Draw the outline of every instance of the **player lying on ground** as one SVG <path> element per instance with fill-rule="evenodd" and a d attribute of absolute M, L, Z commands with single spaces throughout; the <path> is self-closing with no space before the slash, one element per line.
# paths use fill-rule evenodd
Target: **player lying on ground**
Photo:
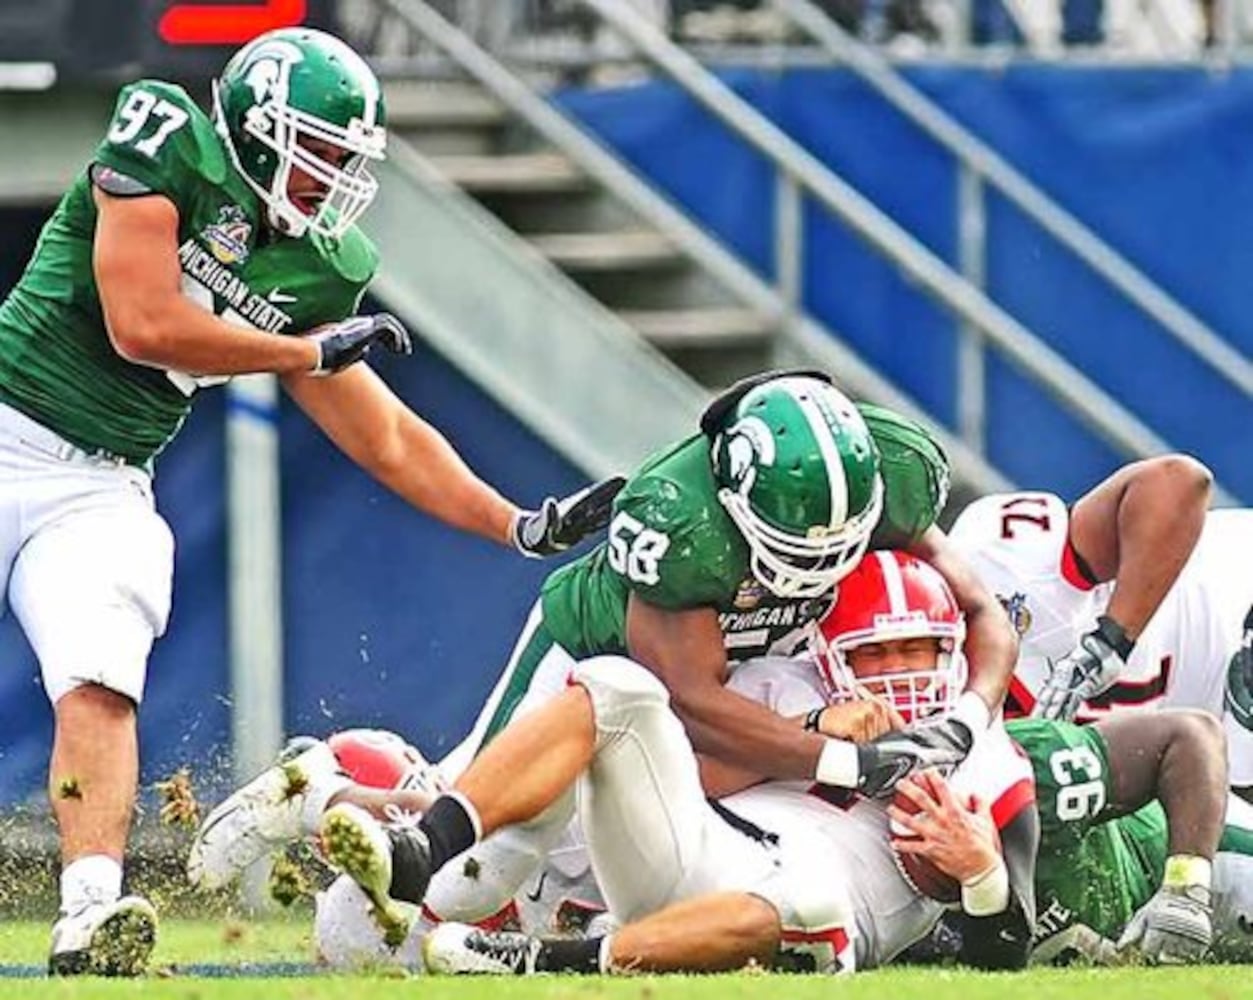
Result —
<path fill-rule="evenodd" d="M 1253 898 L 1253 807 L 1226 791 L 1222 729 L 1210 715 L 1190 710 L 1167 710 L 1160 713 L 1125 715 L 1084 726 L 1044 720 L 1012 720 L 1006 727 L 1029 757 L 1035 774 L 1042 832 L 1036 872 L 1037 918 L 1033 958 L 1037 962 L 1125 963 L 1129 950 L 1153 964 L 1203 961 L 1213 939 L 1218 957 L 1248 959 Z M 911 961 L 933 959 L 958 945 L 961 934 L 945 922 L 927 945 L 910 951 Z"/>
<path fill-rule="evenodd" d="M 1170 710 L 1159 713 L 1124 715 L 1085 726 L 1041 720 L 1019 720 L 1007 724 L 1011 737 L 1029 756 L 1035 775 L 1043 839 L 1037 861 L 1037 958 L 1047 962 L 1085 937 L 1082 926 L 1095 933 L 1101 957 L 1111 959 L 1117 949 L 1138 951 L 1148 961 L 1173 963 L 1202 960 L 1211 942 L 1212 864 L 1223 833 L 1228 797 L 1224 739 L 1218 720 L 1197 711 Z"/>
<path fill-rule="evenodd" d="M 836 597 L 836 585 L 867 549 L 912 546 L 941 569 L 958 595 L 970 625 L 971 690 L 958 712 L 972 731 L 986 727 L 989 706 L 999 705 L 1015 656 L 1014 636 L 993 596 L 954 557 L 934 522 L 947 497 L 948 469 L 944 454 L 924 427 L 881 408 L 851 404 L 821 373 L 765 374 L 730 389 L 708 408 L 698 433 L 657 453 L 637 469 L 616 501 L 606 543 L 549 576 L 506 668 L 467 739 L 440 766 L 452 778 L 509 723 L 563 690 L 573 663 L 592 655 L 623 653 L 654 672 L 670 692 L 671 704 L 698 752 L 775 777 L 816 780 L 848 787 L 881 777 L 861 773 L 851 748 L 833 732 L 806 732 L 725 685 L 738 664 L 756 655 L 790 653 L 805 644 L 808 625 L 819 619 Z M 468 879 L 454 865 L 436 875 L 426 905 L 445 919 L 477 921 L 509 904 L 565 833 L 573 805 L 564 799 L 540 817 L 497 834 L 481 848 L 483 868 L 497 877 Z M 956 722 L 951 730 L 931 729 L 930 737 L 955 745 L 966 739 Z"/>
<path fill-rule="evenodd" d="M 735 967 L 751 957 L 763 962 L 779 949 L 794 955 L 808 933 L 811 959 L 820 968 L 878 965 L 927 932 L 945 907 L 916 890 L 898 868 L 897 849 L 932 861 L 954 900 L 961 899 L 988 936 L 987 965 L 1021 965 L 1030 939 L 1030 863 L 1035 847 L 1029 773 L 1002 733 L 981 736 L 963 769 L 990 807 L 957 800 L 937 773 L 900 792 L 921 813 L 894 812 L 902 840 L 891 843 L 888 804 L 850 794 L 835 802 L 807 782 L 761 786 L 733 798 L 730 814 L 707 806 L 690 748 L 656 681 L 630 661 L 599 657 L 575 668 L 577 683 L 503 733 L 458 780 L 454 794 L 437 799 L 416 826 L 382 827 L 375 818 L 428 807 L 429 794 L 345 787 L 327 748 L 318 746 L 235 794 L 208 818 L 192 854 L 193 872 L 220 881 L 258 845 L 310 831 L 316 821 L 328 859 L 357 879 L 399 946 L 415 914 L 392 900 L 421 901 L 428 874 L 492 829 L 533 816 L 578 781 L 581 818 L 600 886 L 614 918 L 627 924 L 604 944 L 594 940 L 580 950 L 519 936 L 492 936 L 461 925 L 443 924 L 424 946 L 430 967 L 450 971 L 529 971 L 564 964 L 586 971 L 617 968 L 700 969 Z M 936 606 L 917 610 L 885 643 L 929 643 L 908 655 L 946 693 L 927 708 L 950 710 L 964 681 L 959 613 L 940 576 L 915 560 L 905 560 L 911 577 L 928 572 L 912 596 L 942 595 Z M 362 914 L 359 903 L 340 890 L 344 919 L 320 911 L 319 924 L 378 952 L 352 917 Z M 889 735 L 870 747 L 877 753 L 894 754 L 903 771 L 917 763 L 908 742 Z M 824 710 L 827 725 L 837 725 L 844 710 L 864 724 L 862 701 Z M 1000 857 L 991 809 L 997 812 L 1010 863 Z M 322 942 L 323 952 L 345 956 L 343 940 Z M 880 727 L 903 721 L 879 705 Z M 882 662 L 866 667 L 864 683 L 887 668 Z M 776 874 L 761 882 L 763 855 Z M 856 593 L 858 573 L 844 583 Z"/>

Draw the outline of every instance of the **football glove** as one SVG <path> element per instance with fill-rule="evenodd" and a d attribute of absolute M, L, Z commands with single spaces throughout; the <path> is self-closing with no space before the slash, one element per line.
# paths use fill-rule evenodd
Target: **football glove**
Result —
<path fill-rule="evenodd" d="M 868 743 L 857 746 L 859 776 L 857 790 L 869 798 L 887 798 L 892 794 L 897 783 L 912 772 L 933 766 L 949 772 L 965 759 L 973 746 L 974 738 L 970 727 L 960 719 L 950 717 L 934 722 L 923 722 L 903 730 L 887 733 Z"/>
<path fill-rule="evenodd" d="M 1203 959 L 1211 945 L 1213 934 L 1209 891 L 1204 886 L 1194 885 L 1186 887 L 1164 885 L 1149 901 L 1134 914 L 1118 943 L 1119 952 L 1134 949 L 1150 964 L 1180 964 L 1197 962 Z"/>
<path fill-rule="evenodd" d="M 609 523 L 613 501 L 627 481 L 624 477 L 614 476 L 588 486 L 560 500 L 553 497 L 547 497 L 536 511 L 521 511 L 513 523 L 512 539 L 515 546 L 523 555 L 533 558 L 542 558 L 563 552 L 589 535 L 602 529 Z"/>
<path fill-rule="evenodd" d="M 1082 637 L 1077 647 L 1064 657 L 1050 665 L 1050 673 L 1039 694 L 1033 714 L 1041 718 L 1058 721 L 1072 721 L 1084 701 L 1105 691 L 1116 682 L 1134 645 L 1117 622 L 1107 616 L 1099 616 L 1097 628 Z"/>
<path fill-rule="evenodd" d="M 412 353 L 412 340 L 410 334 L 396 317 L 388 313 L 380 313 L 368 316 L 357 316 L 319 327 L 302 336 L 318 345 L 320 353 L 318 363 L 312 370 L 313 375 L 324 376 L 336 373 L 363 359 L 377 342 L 393 353 L 407 355 Z"/>

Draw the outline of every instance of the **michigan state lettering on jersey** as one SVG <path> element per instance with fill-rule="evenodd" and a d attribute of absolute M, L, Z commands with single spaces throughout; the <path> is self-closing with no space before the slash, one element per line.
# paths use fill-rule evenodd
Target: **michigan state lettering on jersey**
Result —
<path fill-rule="evenodd" d="M 264 228 L 258 199 L 237 172 L 210 120 L 179 86 L 147 79 L 122 89 L 107 134 L 93 156 L 93 167 L 130 180 L 130 187 L 166 196 L 179 209 L 178 254 L 184 295 L 227 321 L 273 333 L 295 333 L 353 314 L 377 264 L 375 250 L 355 228 L 339 241 L 276 238 Z M 17 287 L 0 308 L 0 398 L 81 447 L 106 450 L 137 464 L 149 461 L 178 432 L 197 386 L 223 381 L 132 364 L 112 350 L 91 268 L 97 214 L 89 171 L 84 171 L 62 200 L 40 237 L 36 253 Z M 124 195 L 128 185 L 112 186 Z"/>
<path fill-rule="evenodd" d="M 750 573 L 748 546 L 718 498 L 707 437 L 698 433 L 647 459 L 617 497 L 606 541 L 587 555 L 552 574 L 544 584 L 542 600 L 546 626 L 556 640 L 576 656 L 626 652 L 625 618 L 628 595 L 633 591 L 648 602 L 667 609 L 716 608 L 731 663 L 766 654 L 788 655 L 804 641 L 803 627 L 825 614 L 831 595 L 797 599 L 780 598 L 763 587 Z M 920 536 L 937 518 L 947 497 L 948 468 L 942 452 L 922 427 L 880 407 L 861 407 L 876 443 L 892 459 L 883 465 L 885 508 L 871 547 L 901 546 Z"/>
<path fill-rule="evenodd" d="M 1036 869 L 1037 913 L 1035 940 L 1037 947 L 1076 925 L 1084 925 L 1104 937 L 1116 939 L 1133 913 L 1151 897 L 1161 879 L 1167 848 L 1164 813 L 1155 801 L 1130 816 L 1115 818 L 1110 808 L 1113 792 L 1106 742 L 1095 727 L 1025 718 L 1005 724 L 1010 735 L 1028 755 L 1035 777 L 1042 835 Z"/>

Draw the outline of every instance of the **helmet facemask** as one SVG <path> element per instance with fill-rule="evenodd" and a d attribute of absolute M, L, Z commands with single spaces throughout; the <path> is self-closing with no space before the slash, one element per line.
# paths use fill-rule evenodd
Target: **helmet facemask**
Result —
<path fill-rule="evenodd" d="M 214 122 L 235 167 L 268 208 L 267 221 L 281 234 L 299 238 L 307 232 L 340 240 L 373 201 L 379 185 L 368 169 L 369 162 L 383 160 L 386 141 L 378 83 L 362 59 L 333 37 L 305 29 L 295 32 L 275 32 L 251 43 L 229 63 L 220 81 L 213 81 Z M 291 197 L 290 184 L 297 171 L 311 179 L 320 188 L 320 203 L 310 212 Z M 320 99 L 328 93 L 336 95 L 338 122 L 299 106 L 299 102 L 326 110 Z M 327 58 L 337 74 L 324 85 L 310 82 L 309 72 Z M 310 143 L 329 144 L 346 155 L 342 163 L 329 161 L 309 147 Z"/>
<path fill-rule="evenodd" d="M 833 700 L 880 699 L 894 708 L 909 723 L 943 716 L 952 711 L 967 682 L 968 669 L 963 650 L 965 620 L 944 578 L 932 567 L 904 553 L 877 551 L 867 556 L 841 586 L 837 601 L 814 631 L 812 642 L 821 673 Z M 931 640 L 935 648 L 934 663 L 905 666 L 920 655 L 910 650 L 883 650 L 879 664 L 862 664 L 860 673 L 853 666 L 856 650 L 875 644 L 885 644 L 918 639 Z"/>
<path fill-rule="evenodd" d="M 870 506 L 834 531 L 801 536 L 782 531 L 767 522 L 754 511 L 747 494 L 749 484 L 736 491 L 725 488 L 718 492 L 720 501 L 748 543 L 750 554 L 750 568 L 757 580 L 775 595 L 786 598 L 807 598 L 821 596 L 853 570 L 864 554 L 881 511 L 883 487 L 881 480 L 876 483 Z"/>
<path fill-rule="evenodd" d="M 937 627 L 912 629 L 905 624 L 898 634 L 892 630 L 878 631 L 869 637 L 847 637 L 837 645 L 818 639 L 821 670 L 833 694 L 841 700 L 866 699 L 873 698 L 885 702 L 897 711 L 907 724 L 945 716 L 953 710 L 966 684 L 968 670 L 959 634 L 936 635 Z M 935 638 L 939 645 L 934 668 L 929 669 L 895 670 L 887 669 L 873 675 L 859 675 L 850 663 L 849 654 L 861 645 L 920 637 Z"/>

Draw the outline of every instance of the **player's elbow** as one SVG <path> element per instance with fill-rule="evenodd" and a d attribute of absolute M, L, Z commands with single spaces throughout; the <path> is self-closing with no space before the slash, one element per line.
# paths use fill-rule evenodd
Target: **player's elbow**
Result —
<path fill-rule="evenodd" d="M 1170 509 L 1178 513 L 1189 510 L 1204 512 L 1210 502 L 1213 485 L 1213 474 L 1205 464 L 1192 456 L 1180 453 L 1173 453 L 1149 459 L 1146 463 L 1145 478 L 1154 483 L 1155 490 L 1163 500 L 1170 501 Z"/>
<path fill-rule="evenodd" d="M 168 334 L 159 316 L 151 310 L 123 306 L 105 310 L 106 327 L 110 341 L 116 353 L 126 360 L 136 364 L 160 364 L 163 354 L 163 345 L 167 342 Z"/>

